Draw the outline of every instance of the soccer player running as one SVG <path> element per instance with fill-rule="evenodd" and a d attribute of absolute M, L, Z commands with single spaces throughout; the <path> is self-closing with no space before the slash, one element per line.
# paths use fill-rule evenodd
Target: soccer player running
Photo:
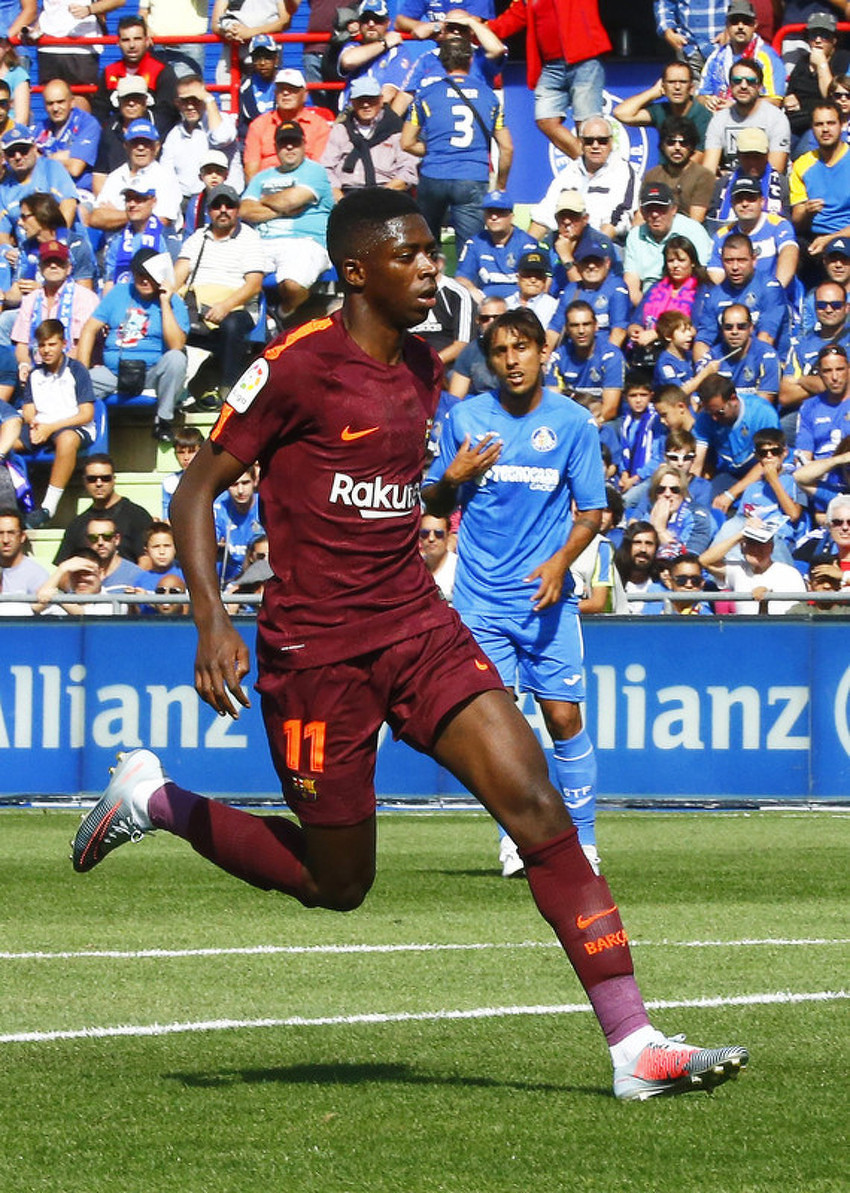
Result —
<path fill-rule="evenodd" d="M 363 902 L 375 873 L 374 765 L 381 723 L 452 771 L 508 831 L 521 849 L 533 898 L 556 933 L 586 990 L 612 1052 L 615 1095 L 626 1100 L 712 1087 L 735 1075 L 749 1060 L 744 1048 L 695 1049 L 653 1030 L 634 977 L 627 937 L 608 885 L 588 864 L 559 792 L 550 784 L 543 751 L 493 667 L 434 585 L 418 553 L 419 481 L 425 460 L 426 431 L 439 399 L 441 370 L 436 354 L 406 329 L 421 322 L 435 302 L 437 245 L 412 198 L 397 192 L 366 187 L 343 198 L 329 218 L 328 248 L 346 293 L 342 310 L 277 338 L 233 387 L 209 439 L 188 468 L 172 502 L 171 514 L 199 635 L 194 677 L 198 693 L 221 715 L 236 715 L 249 701 L 240 684 L 249 670 L 249 651 L 226 614 L 219 592 L 212 502 L 256 460 L 260 460 L 260 493 L 274 576 L 266 585 L 258 627 L 258 686 L 271 751 L 288 803 L 298 819 L 256 816 L 203 797 L 170 781 L 150 750 L 133 750 L 120 760 L 104 796 L 77 830 L 72 856 L 76 871 L 89 871 L 113 849 L 158 828 L 182 837 L 211 862 L 254 886 L 291 895 L 306 906 L 348 911 Z"/>
<path fill-rule="evenodd" d="M 441 436 L 439 453 L 426 479 L 423 495 L 427 511 L 446 517 L 460 501 L 463 513 L 460 526 L 454 606 L 511 691 L 516 686 L 535 695 L 553 743 L 556 778 L 583 850 L 597 874 L 600 866 L 595 837 L 596 761 L 592 742 L 583 726 L 580 705 L 585 700 L 581 633 L 570 565 L 598 533 L 607 503 L 598 429 L 588 410 L 543 385 L 542 372 L 546 349 L 545 331 L 534 312 L 520 308 L 502 314 L 486 329 L 484 348 L 490 367 L 499 380 L 499 393 L 485 392 L 456 405 Z M 502 835 L 499 858 L 506 878 L 523 869 L 512 838 Z"/>

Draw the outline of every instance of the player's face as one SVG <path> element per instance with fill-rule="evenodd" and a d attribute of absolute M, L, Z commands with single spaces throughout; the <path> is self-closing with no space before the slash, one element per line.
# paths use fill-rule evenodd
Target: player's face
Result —
<path fill-rule="evenodd" d="M 523 333 L 510 328 L 498 328 L 493 336 L 489 350 L 488 363 L 498 378 L 503 396 L 515 399 L 530 399 L 540 389 L 542 368 L 546 350 Z"/>
<path fill-rule="evenodd" d="M 436 302 L 437 245 L 424 217 L 410 214 L 387 222 L 385 235 L 372 246 L 363 257 L 350 264 L 349 277 L 373 311 L 388 325 L 400 330 L 415 326 L 425 318 Z"/>
<path fill-rule="evenodd" d="M 13 565 L 21 550 L 24 538 L 24 534 L 16 518 L 8 517 L 0 517 L 0 567 L 9 567 Z"/>

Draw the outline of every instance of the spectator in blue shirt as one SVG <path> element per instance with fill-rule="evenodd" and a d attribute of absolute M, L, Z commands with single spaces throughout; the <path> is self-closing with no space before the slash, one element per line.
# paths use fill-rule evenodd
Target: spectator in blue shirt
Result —
<path fill-rule="evenodd" d="M 616 417 L 619 411 L 625 375 L 625 360 L 621 351 L 598 332 L 596 317 L 589 303 L 579 300 L 571 303 L 566 312 L 564 341 L 551 358 L 550 370 L 554 383 L 558 388 L 575 396 L 580 402 L 601 401 L 601 419 L 606 422 Z"/>
<path fill-rule="evenodd" d="M 698 363 L 711 347 L 719 343 L 721 337 L 720 318 L 724 309 L 734 303 L 745 305 L 751 312 L 755 325 L 757 338 L 775 347 L 780 356 L 784 356 L 790 348 L 789 315 L 784 289 L 775 279 L 765 279 L 755 272 L 756 258 L 752 243 L 747 235 L 732 232 L 725 241 L 720 255 L 725 277 L 708 293 L 697 322 L 697 335 L 694 347 L 694 359 Z"/>
<path fill-rule="evenodd" d="M 730 486 L 729 493 L 738 500 L 738 513 L 727 520 L 714 537 L 714 542 L 721 542 L 744 528 L 748 520 L 756 518 L 774 530 L 774 558 L 787 563 L 793 563 L 791 552 L 803 511 L 796 482 L 788 461 L 788 449 L 783 432 L 777 428 L 765 428 L 755 433 L 753 439 L 757 460 L 756 464 L 741 480 Z M 736 544 L 727 554 L 727 558 L 736 560 L 740 558 L 740 545 Z"/>
<path fill-rule="evenodd" d="M 749 236 L 756 254 L 756 271 L 766 277 L 776 279 L 786 290 L 794 279 L 799 258 L 799 247 L 792 223 L 780 215 L 765 212 L 765 202 L 760 181 L 750 176 L 743 176 L 732 185 L 730 197 L 735 220 L 720 227 L 715 236 L 713 251 L 708 263 L 709 274 L 715 282 L 722 281 L 724 274 L 721 258 L 722 246 L 728 236 L 736 231 Z"/>
<path fill-rule="evenodd" d="M 650 375 L 642 370 L 633 370 L 626 376 L 623 391 L 623 400 L 627 409 L 620 426 L 620 455 L 622 470 L 618 479 L 619 487 L 624 496 L 626 509 L 631 509 L 641 501 L 649 486 L 649 481 L 656 469 L 663 461 L 666 432 L 652 404 L 652 385 Z"/>
<path fill-rule="evenodd" d="M 63 165 L 75 182 L 78 190 L 88 192 L 89 202 L 93 203 L 92 186 L 92 171 L 97 157 L 102 127 L 93 115 L 74 105 L 72 92 L 67 82 L 61 79 L 55 79 L 45 84 L 42 96 L 47 115 L 36 128 L 36 144 L 42 155 Z"/>
<path fill-rule="evenodd" d="M 476 302 L 480 304 L 487 297 L 508 297 L 517 288 L 517 268 L 519 260 L 524 254 L 538 249 L 538 243 L 526 232 L 516 226 L 513 221 L 513 200 L 506 190 L 493 190 L 484 195 L 482 202 L 485 228 L 463 244 L 458 260 L 456 279 L 470 290 Z"/>
<path fill-rule="evenodd" d="M 579 280 L 575 282 L 568 282 L 561 293 L 558 307 L 549 326 L 560 333 L 564 325 L 567 307 L 574 301 L 583 299 L 593 308 L 599 328 L 617 348 L 622 348 L 631 316 L 631 302 L 623 278 L 611 272 L 611 258 L 598 243 L 592 242 L 577 245 L 574 258 Z"/>
<path fill-rule="evenodd" d="M 718 373 L 730 377 L 739 395 L 756 394 L 776 405 L 780 381 L 780 368 L 777 353 L 771 346 L 755 338 L 751 312 L 744 304 L 732 304 L 721 311 L 721 341 L 699 362 L 702 366 L 715 359 L 718 363 Z"/>
<path fill-rule="evenodd" d="M 714 374 L 701 383 L 698 392 L 702 404 L 693 429 L 697 444 L 697 453 L 692 470 L 697 476 L 707 476 L 709 463 L 714 469 L 711 485 L 714 506 L 726 514 L 735 496 L 728 491 L 731 484 L 743 477 L 756 462 L 753 438 L 757 431 L 767 427 L 778 428 L 779 422 L 775 408 L 766 400 L 755 395 L 739 396 L 730 377 Z"/>
<path fill-rule="evenodd" d="M 817 370 L 824 387 L 823 391 L 806 399 L 799 410 L 795 449 L 798 462 L 803 463 L 831 456 L 837 444 L 850 433 L 850 368 L 848 364 L 848 349 L 836 342 L 823 348 L 818 357 Z"/>

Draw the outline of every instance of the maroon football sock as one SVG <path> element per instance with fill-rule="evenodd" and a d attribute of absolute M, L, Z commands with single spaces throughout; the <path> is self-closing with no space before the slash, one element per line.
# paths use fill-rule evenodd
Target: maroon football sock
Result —
<path fill-rule="evenodd" d="M 166 830 L 188 841 L 197 852 L 224 870 L 247 883 L 265 890 L 276 890 L 291 895 L 302 902 L 304 844 L 301 829 L 288 818 L 253 815 L 188 791 L 169 781 L 152 795 L 148 809 L 154 827 Z"/>
<path fill-rule="evenodd" d="M 594 874 L 578 842 L 577 832 L 574 828 L 530 850 L 521 850 L 531 891 L 540 912 L 553 928 L 588 995 L 609 1045 L 617 1043 L 649 1021 L 634 975 L 628 940 L 615 902 L 605 879 Z"/>

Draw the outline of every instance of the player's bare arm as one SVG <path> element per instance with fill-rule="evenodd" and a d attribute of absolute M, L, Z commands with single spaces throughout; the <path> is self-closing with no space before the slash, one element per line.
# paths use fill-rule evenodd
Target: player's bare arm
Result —
<path fill-rule="evenodd" d="M 527 582 L 540 581 L 539 585 L 532 598 L 534 610 L 539 612 L 555 604 L 561 599 L 565 577 L 570 566 L 601 529 L 602 510 L 578 511 L 567 540 L 563 547 L 526 577 Z"/>
<path fill-rule="evenodd" d="M 202 699 L 220 715 L 238 718 L 238 706 L 249 707 L 250 702 L 240 683 L 250 669 L 249 650 L 234 628 L 222 602 L 216 565 L 217 548 L 212 508 L 214 499 L 245 472 L 245 464 L 208 440 L 204 444 L 184 474 L 172 500 L 170 511 L 177 548 L 192 600 L 192 611 L 198 634 L 198 644 L 195 663 L 195 687 Z"/>
<path fill-rule="evenodd" d="M 470 434 L 466 436 L 454 458 L 439 481 L 425 489 L 423 499 L 427 512 L 435 516 L 446 516 L 453 511 L 457 503 L 458 490 L 464 483 L 482 476 L 497 462 L 502 450 L 502 443 L 493 433 L 489 433 L 473 446 Z"/>

